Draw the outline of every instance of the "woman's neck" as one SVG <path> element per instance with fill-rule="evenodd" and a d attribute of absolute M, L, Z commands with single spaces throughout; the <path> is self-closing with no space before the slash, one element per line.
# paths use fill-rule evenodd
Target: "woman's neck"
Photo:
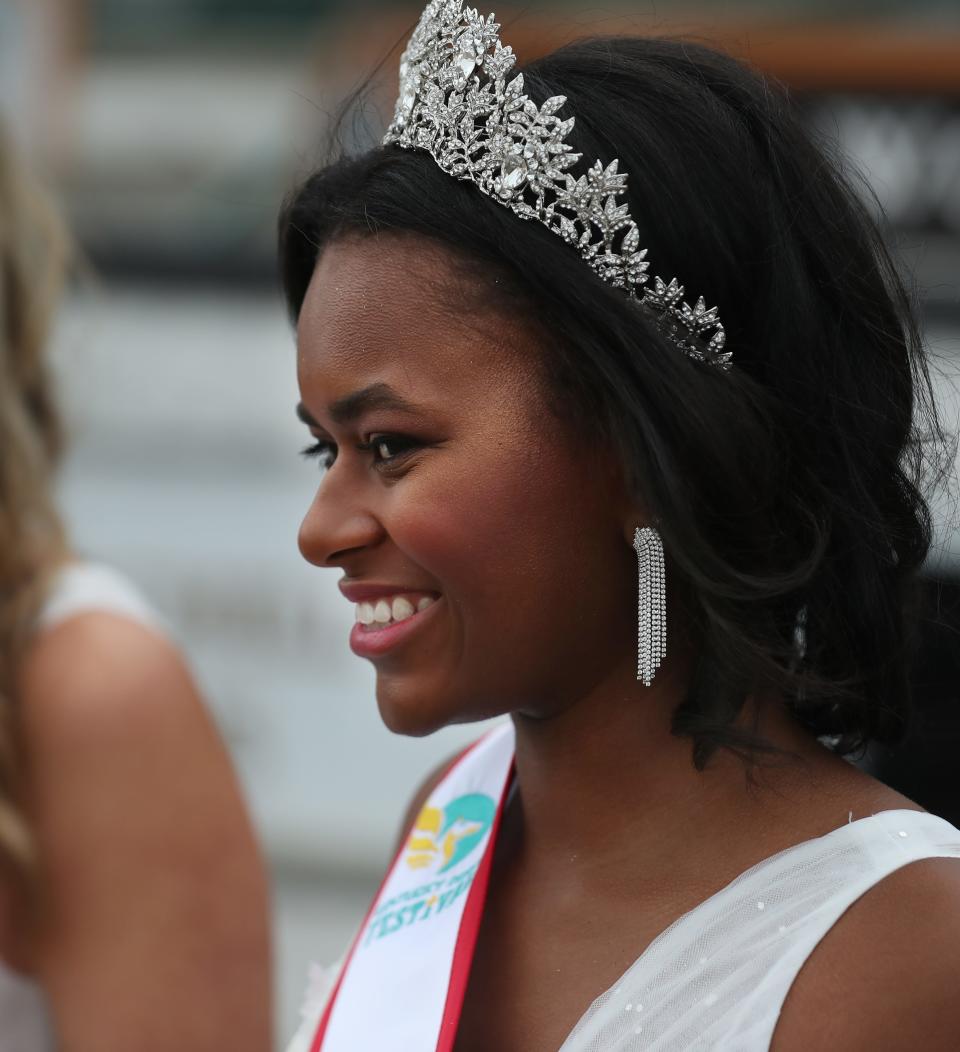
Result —
<path fill-rule="evenodd" d="M 521 816 L 515 836 L 524 867 L 555 869 L 558 859 L 577 863 L 568 869 L 585 882 L 628 865 L 630 874 L 654 881 L 693 879 L 710 857 L 764 857 L 765 843 L 774 851 L 797 840 L 797 815 L 818 793 L 829 815 L 831 796 L 836 796 L 836 825 L 847 817 L 848 791 L 866 779 L 804 732 L 779 701 L 748 699 L 738 722 L 782 751 L 748 773 L 741 758 L 720 748 L 701 772 L 692 765 L 692 739 L 671 733 L 671 715 L 685 693 L 687 679 L 678 661 L 663 665 L 650 689 L 632 684 L 627 669 L 580 701 L 545 719 L 515 715 L 517 773 Z M 822 832 L 812 814 L 809 836 Z"/>

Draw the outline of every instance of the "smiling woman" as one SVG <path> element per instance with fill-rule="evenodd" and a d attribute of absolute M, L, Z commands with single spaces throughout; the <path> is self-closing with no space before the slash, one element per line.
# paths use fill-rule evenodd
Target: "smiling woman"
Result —
<path fill-rule="evenodd" d="M 354 647 L 376 648 L 379 704 L 387 726 L 402 733 L 424 734 L 454 721 L 479 719 L 502 712 L 502 697 L 511 695 L 532 711 L 552 710 L 616 662 L 629 666 L 631 624 L 612 613 L 630 605 L 630 547 L 595 543 L 596 536 L 611 535 L 611 471 L 603 472 L 583 441 L 561 428 L 538 393 L 533 338 L 524 325 L 499 314 L 465 323 L 445 303 L 457 293 L 451 282 L 449 253 L 411 237 L 397 237 L 339 239 L 322 254 L 299 315 L 299 376 L 303 401 L 315 422 L 311 430 L 328 459 L 328 469 L 300 532 L 300 550 L 313 564 L 344 568 L 344 592 L 363 584 L 366 602 L 413 594 L 442 600 L 405 624 L 384 632 L 353 632 Z M 569 681 L 569 670 L 556 662 L 557 643 L 582 655 L 582 686 Z M 591 616 L 584 632 L 585 597 L 593 594 L 611 608 Z M 530 624 L 543 623 L 543 609 L 551 609 L 551 632 L 530 633 Z M 403 403 L 382 398 L 387 387 L 400 393 Z M 568 563 L 565 575 L 556 573 L 558 554 Z M 344 404 L 356 410 L 345 423 Z M 612 582 L 610 590 L 589 583 Z"/>
<path fill-rule="evenodd" d="M 862 742 L 897 739 L 908 710 L 914 579 L 930 544 L 929 513 L 919 487 L 925 465 L 939 466 L 943 443 L 918 335 L 881 239 L 841 173 L 807 137 L 782 96 L 735 61 L 693 43 L 629 38 L 581 41 L 526 66 L 520 78 L 495 24 L 453 0 L 432 0 L 403 58 L 398 107 L 382 148 L 328 165 L 297 190 L 281 216 L 281 271 L 297 333 L 300 410 L 325 470 L 300 532 L 300 551 L 313 564 L 342 571 L 341 589 L 359 608 L 350 644 L 374 664 L 379 711 L 391 730 L 416 736 L 453 723 L 507 715 L 510 719 L 425 784 L 406 819 L 399 852 L 330 992 L 298 1040 L 313 1052 L 356 1048 L 608 1052 L 638 1049 L 899 1048 L 891 1033 L 947 1050 L 960 1023 L 950 975 L 960 964 L 960 833 L 843 761 Z M 844 975 L 846 1014 L 832 1012 L 836 974 Z M 465 802 L 477 796 L 493 817 L 479 822 Z M 674 273 L 718 308 L 659 276 Z"/>

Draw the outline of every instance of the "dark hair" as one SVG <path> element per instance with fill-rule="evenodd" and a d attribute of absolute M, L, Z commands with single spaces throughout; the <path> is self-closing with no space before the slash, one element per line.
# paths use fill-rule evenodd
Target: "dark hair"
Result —
<path fill-rule="evenodd" d="M 569 140 L 588 162 L 618 158 L 629 175 L 628 200 L 655 273 L 678 280 L 720 310 L 734 364 L 728 372 L 690 360 L 664 338 L 620 291 L 601 282 L 569 246 L 537 222 L 524 222 L 469 184 L 445 175 L 428 154 L 392 146 L 341 157 L 309 177 L 287 202 L 279 220 L 282 281 L 290 311 L 297 317 L 319 252 L 340 234 L 400 231 L 429 237 L 474 263 L 478 274 L 509 279 L 481 283 L 491 305 L 506 295 L 550 336 L 546 372 L 572 425 L 589 428 L 620 457 L 629 483 L 657 522 L 668 557 L 668 580 L 684 582 L 699 653 L 687 694 L 674 713 L 674 732 L 692 737 L 697 767 L 720 745 L 752 759 L 766 744 L 733 725 L 750 693 L 780 691 L 809 730 L 844 752 L 901 736 L 910 701 L 908 670 L 917 635 L 913 618 L 918 571 L 931 543 L 930 514 L 920 489 L 927 456 L 944 445 L 917 326 L 878 229 L 838 164 L 814 144 L 783 92 L 733 59 L 706 47 L 677 40 L 616 37 L 580 40 L 524 67 L 525 90 L 536 103 L 562 93 L 577 121 Z M 795 638 L 800 611 L 806 618 L 806 656 L 798 662 Z"/>

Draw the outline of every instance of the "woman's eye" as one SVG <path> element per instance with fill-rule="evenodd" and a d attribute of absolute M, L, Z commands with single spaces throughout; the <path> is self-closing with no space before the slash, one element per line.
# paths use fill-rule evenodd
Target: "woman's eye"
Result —
<path fill-rule="evenodd" d="M 409 452 L 415 444 L 412 440 L 393 435 L 371 436 L 369 442 L 359 448 L 371 449 L 375 455 L 375 463 L 386 464 L 401 457 L 404 453 Z"/>
<path fill-rule="evenodd" d="M 413 440 L 394 435 L 371 436 L 368 441 L 357 444 L 356 449 L 363 453 L 372 453 L 374 466 L 388 466 L 414 448 L 417 443 Z M 319 460 L 321 468 L 325 470 L 331 468 L 336 458 L 337 448 L 331 441 L 319 440 L 299 451 L 304 458 Z"/>

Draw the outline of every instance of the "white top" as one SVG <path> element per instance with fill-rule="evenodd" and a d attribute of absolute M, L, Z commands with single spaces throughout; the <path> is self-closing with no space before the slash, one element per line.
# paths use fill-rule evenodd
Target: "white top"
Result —
<path fill-rule="evenodd" d="M 100 611 L 121 615 L 160 631 L 165 631 L 162 621 L 150 608 L 131 582 L 110 567 L 91 563 L 72 563 L 62 569 L 53 583 L 47 600 L 36 621 L 35 634 L 47 630 L 77 614 Z M 42 990 L 36 983 L 14 971 L 0 960 L 0 1052 L 52 1052 L 55 1047 L 52 1024 Z"/>
<path fill-rule="evenodd" d="M 169 634 L 166 626 L 129 579 L 109 566 L 90 562 L 74 562 L 63 567 L 52 585 L 47 599 L 37 618 L 35 631 L 39 632 L 51 628 L 77 614 L 99 611 L 123 616 L 152 628 L 164 634 Z"/>
<path fill-rule="evenodd" d="M 785 998 L 808 956 L 847 908 L 882 879 L 909 862 L 936 857 L 960 858 L 960 832 L 946 821 L 925 812 L 892 809 L 847 824 L 823 836 L 795 845 L 757 864 L 660 933 L 615 985 L 594 1000 L 562 1045 L 560 1052 L 687 1052 L 710 1049 L 726 1052 L 767 1052 Z M 336 967 L 315 973 L 304 1011 L 304 1023 L 288 1052 L 306 1052 L 338 972 Z"/>

